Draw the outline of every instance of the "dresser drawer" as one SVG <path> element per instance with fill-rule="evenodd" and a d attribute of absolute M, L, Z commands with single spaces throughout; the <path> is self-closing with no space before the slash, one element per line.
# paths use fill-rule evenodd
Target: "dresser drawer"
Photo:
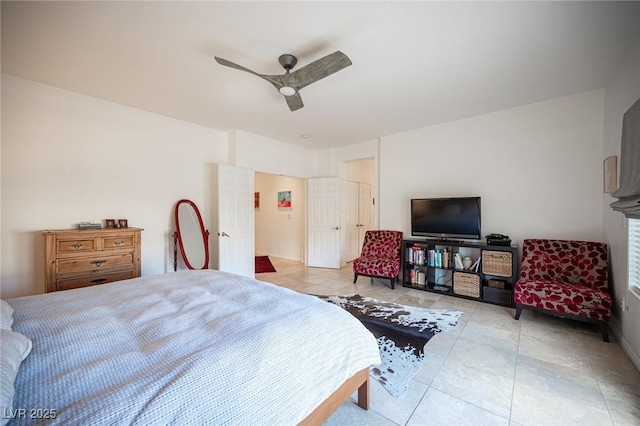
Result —
<path fill-rule="evenodd" d="M 124 253 L 119 255 L 100 256 L 77 258 L 62 259 L 57 261 L 57 273 L 62 274 L 80 271 L 87 271 L 101 269 L 109 269 L 126 265 L 132 265 L 134 262 L 133 253 Z"/>
<path fill-rule="evenodd" d="M 124 235 L 126 236 L 110 237 L 106 237 L 102 239 L 102 248 L 105 250 L 117 249 L 134 248 L 134 235 Z"/>
<path fill-rule="evenodd" d="M 136 275 L 133 270 L 128 271 L 124 271 L 112 273 L 102 273 L 102 271 L 96 271 L 96 273 L 79 277 L 65 279 L 61 279 L 56 282 L 56 290 L 65 290 L 90 286 L 134 278 Z"/>
<path fill-rule="evenodd" d="M 80 239 L 77 238 L 73 239 L 57 239 L 57 252 L 61 254 L 66 253 L 73 253 L 92 252 L 97 250 L 97 240 L 94 238 L 90 238 Z"/>

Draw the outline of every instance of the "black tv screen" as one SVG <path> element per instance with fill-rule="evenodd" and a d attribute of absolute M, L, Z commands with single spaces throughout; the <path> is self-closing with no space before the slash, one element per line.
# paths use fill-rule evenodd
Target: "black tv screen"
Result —
<path fill-rule="evenodd" d="M 459 198 L 445 198 L 411 199 L 411 232 L 413 236 L 420 236 L 446 238 L 481 239 L 481 197 L 461 197 Z"/>

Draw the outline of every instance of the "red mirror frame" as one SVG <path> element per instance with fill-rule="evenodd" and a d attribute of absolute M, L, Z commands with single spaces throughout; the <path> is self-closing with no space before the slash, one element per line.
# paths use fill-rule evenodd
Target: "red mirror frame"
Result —
<path fill-rule="evenodd" d="M 209 263 L 209 241 L 208 241 L 210 233 L 205 227 L 199 209 L 193 201 L 186 199 L 181 199 L 176 204 L 174 212 L 174 217 L 176 229 L 174 236 L 174 271 L 177 271 L 177 247 L 180 246 L 180 250 L 184 261 L 187 268 L 192 270 L 197 269 L 192 266 L 188 259 L 185 251 L 180 231 L 179 216 L 178 212 L 181 204 L 187 204 L 191 206 L 196 213 L 204 245 L 204 250 L 205 258 L 204 265 L 201 269 L 208 269 Z"/>

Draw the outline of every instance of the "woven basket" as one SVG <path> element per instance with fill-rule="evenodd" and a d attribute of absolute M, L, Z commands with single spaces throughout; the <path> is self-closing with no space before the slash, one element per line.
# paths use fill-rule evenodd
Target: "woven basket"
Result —
<path fill-rule="evenodd" d="M 476 298 L 480 298 L 480 279 L 479 275 L 454 271 L 453 282 L 453 292 L 456 294 L 463 295 Z"/>
<path fill-rule="evenodd" d="M 507 252 L 483 250 L 481 255 L 482 273 L 490 275 L 506 277 L 511 277 L 512 273 L 512 256 L 511 252 Z"/>
<path fill-rule="evenodd" d="M 501 289 L 505 289 L 505 281 L 497 279 L 489 279 L 487 282 L 487 286 L 490 288 Z"/>

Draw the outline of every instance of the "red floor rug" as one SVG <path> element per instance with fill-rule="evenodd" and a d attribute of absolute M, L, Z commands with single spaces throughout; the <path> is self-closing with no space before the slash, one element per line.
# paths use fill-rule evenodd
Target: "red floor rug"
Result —
<path fill-rule="evenodd" d="M 261 273 L 276 272 L 275 268 L 271 262 L 268 256 L 255 256 L 255 273 Z"/>

